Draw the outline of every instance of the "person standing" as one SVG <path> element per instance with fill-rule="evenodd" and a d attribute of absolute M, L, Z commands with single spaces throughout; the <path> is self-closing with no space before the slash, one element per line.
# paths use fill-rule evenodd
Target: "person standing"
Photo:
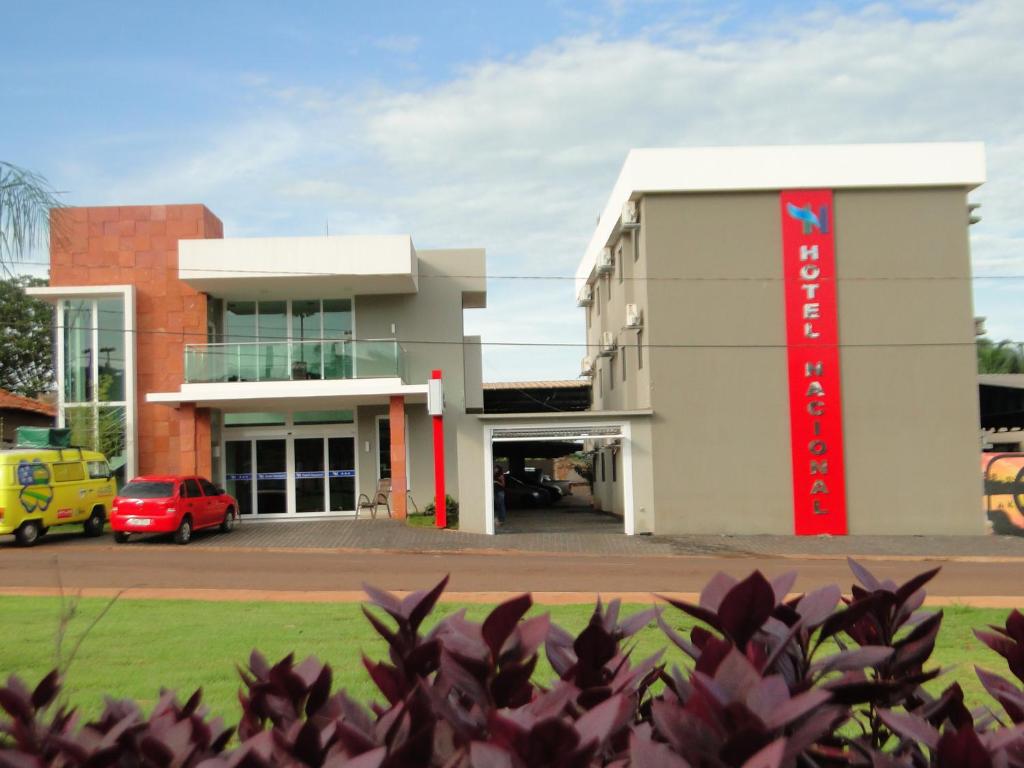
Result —
<path fill-rule="evenodd" d="M 493 472 L 493 482 L 494 510 L 497 526 L 503 526 L 506 519 L 506 478 L 503 468 L 499 465 L 495 465 Z"/>

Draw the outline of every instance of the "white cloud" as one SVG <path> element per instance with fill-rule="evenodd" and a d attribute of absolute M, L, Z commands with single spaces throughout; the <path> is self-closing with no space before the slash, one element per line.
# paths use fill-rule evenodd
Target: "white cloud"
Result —
<path fill-rule="evenodd" d="M 804 16 L 769 20 L 729 33 L 742 19 L 723 18 L 730 26 L 665 24 L 632 38 L 604 39 L 592 33 L 558 40 L 513 60 L 477 62 L 449 81 L 424 90 L 324 91 L 303 86 L 270 92 L 260 112 L 226 127 L 202 152 L 187 154 L 134 182 L 110 187 L 129 196 L 204 199 L 226 218 L 230 232 L 296 234 L 320 231 L 327 216 L 333 231 L 408 231 L 420 246 L 487 246 L 491 273 L 572 275 L 628 148 L 642 146 L 980 139 L 988 144 L 990 182 L 974 196 L 983 203 L 983 222 L 971 229 L 978 270 L 1024 273 L 1024 228 L 1017 221 L 1024 204 L 1024 108 L 1019 79 L 1024 69 L 1024 4 L 1014 0 L 916 2 L 924 20 L 915 21 L 881 4 L 846 13 L 829 4 L 810 8 Z M 485 341 L 578 341 L 583 335 L 582 315 L 574 308 L 571 283 L 492 282 L 488 311 L 468 315 L 468 331 L 484 331 Z M 488 349 L 486 359 L 516 378 L 576 375 L 578 350 Z M 998 291 L 979 280 L 976 305 L 1002 333 L 1024 339 L 1024 312 L 1010 311 L 1007 299 L 1024 281 Z M 1005 328 L 994 315 L 1001 312 L 1011 319 Z"/>

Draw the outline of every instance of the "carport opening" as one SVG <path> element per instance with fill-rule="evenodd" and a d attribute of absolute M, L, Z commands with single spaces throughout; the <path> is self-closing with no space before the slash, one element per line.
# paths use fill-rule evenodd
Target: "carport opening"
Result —
<path fill-rule="evenodd" d="M 627 491 L 627 444 L 621 425 L 599 426 L 576 426 L 558 427 L 492 427 L 487 445 L 491 471 L 497 465 L 505 473 L 506 501 L 506 522 L 500 526 L 494 515 L 494 484 L 490 483 L 488 498 L 488 532 L 506 534 L 527 533 L 580 534 L 631 532 L 626 518 L 632 515 L 632 493 Z"/>

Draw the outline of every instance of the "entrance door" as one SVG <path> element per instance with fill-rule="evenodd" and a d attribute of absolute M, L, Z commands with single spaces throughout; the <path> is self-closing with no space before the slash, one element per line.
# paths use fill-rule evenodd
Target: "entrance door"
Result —
<path fill-rule="evenodd" d="M 295 509 L 297 513 L 323 512 L 325 508 L 325 484 L 324 439 L 320 437 L 312 438 L 295 438 L 294 443 L 295 477 Z"/>
<path fill-rule="evenodd" d="M 355 509 L 355 470 L 354 437 L 332 437 L 327 439 L 329 468 L 329 510 L 334 511 L 351 511 Z"/>
<path fill-rule="evenodd" d="M 238 499 L 240 514 L 250 516 L 305 516 L 354 511 L 356 506 L 355 440 L 350 429 L 348 435 L 332 435 L 327 430 L 306 428 L 296 436 L 278 437 L 270 435 L 231 435 L 224 443 L 226 490 Z"/>
<path fill-rule="evenodd" d="M 225 484 L 227 492 L 237 499 L 240 515 L 250 515 L 254 514 L 253 503 L 253 487 L 252 466 L 253 440 L 230 440 L 225 442 Z"/>
<path fill-rule="evenodd" d="M 270 514 L 284 514 L 288 512 L 287 481 L 288 477 L 287 464 L 287 440 L 283 439 L 255 440 L 256 458 L 256 511 L 257 515 Z"/>

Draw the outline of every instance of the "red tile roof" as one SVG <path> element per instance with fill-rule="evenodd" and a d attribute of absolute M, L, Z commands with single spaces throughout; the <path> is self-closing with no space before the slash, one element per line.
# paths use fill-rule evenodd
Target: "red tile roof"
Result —
<path fill-rule="evenodd" d="M 0 388 L 0 409 L 15 410 L 37 413 L 52 417 L 56 415 L 57 410 L 55 405 L 17 395 Z"/>

